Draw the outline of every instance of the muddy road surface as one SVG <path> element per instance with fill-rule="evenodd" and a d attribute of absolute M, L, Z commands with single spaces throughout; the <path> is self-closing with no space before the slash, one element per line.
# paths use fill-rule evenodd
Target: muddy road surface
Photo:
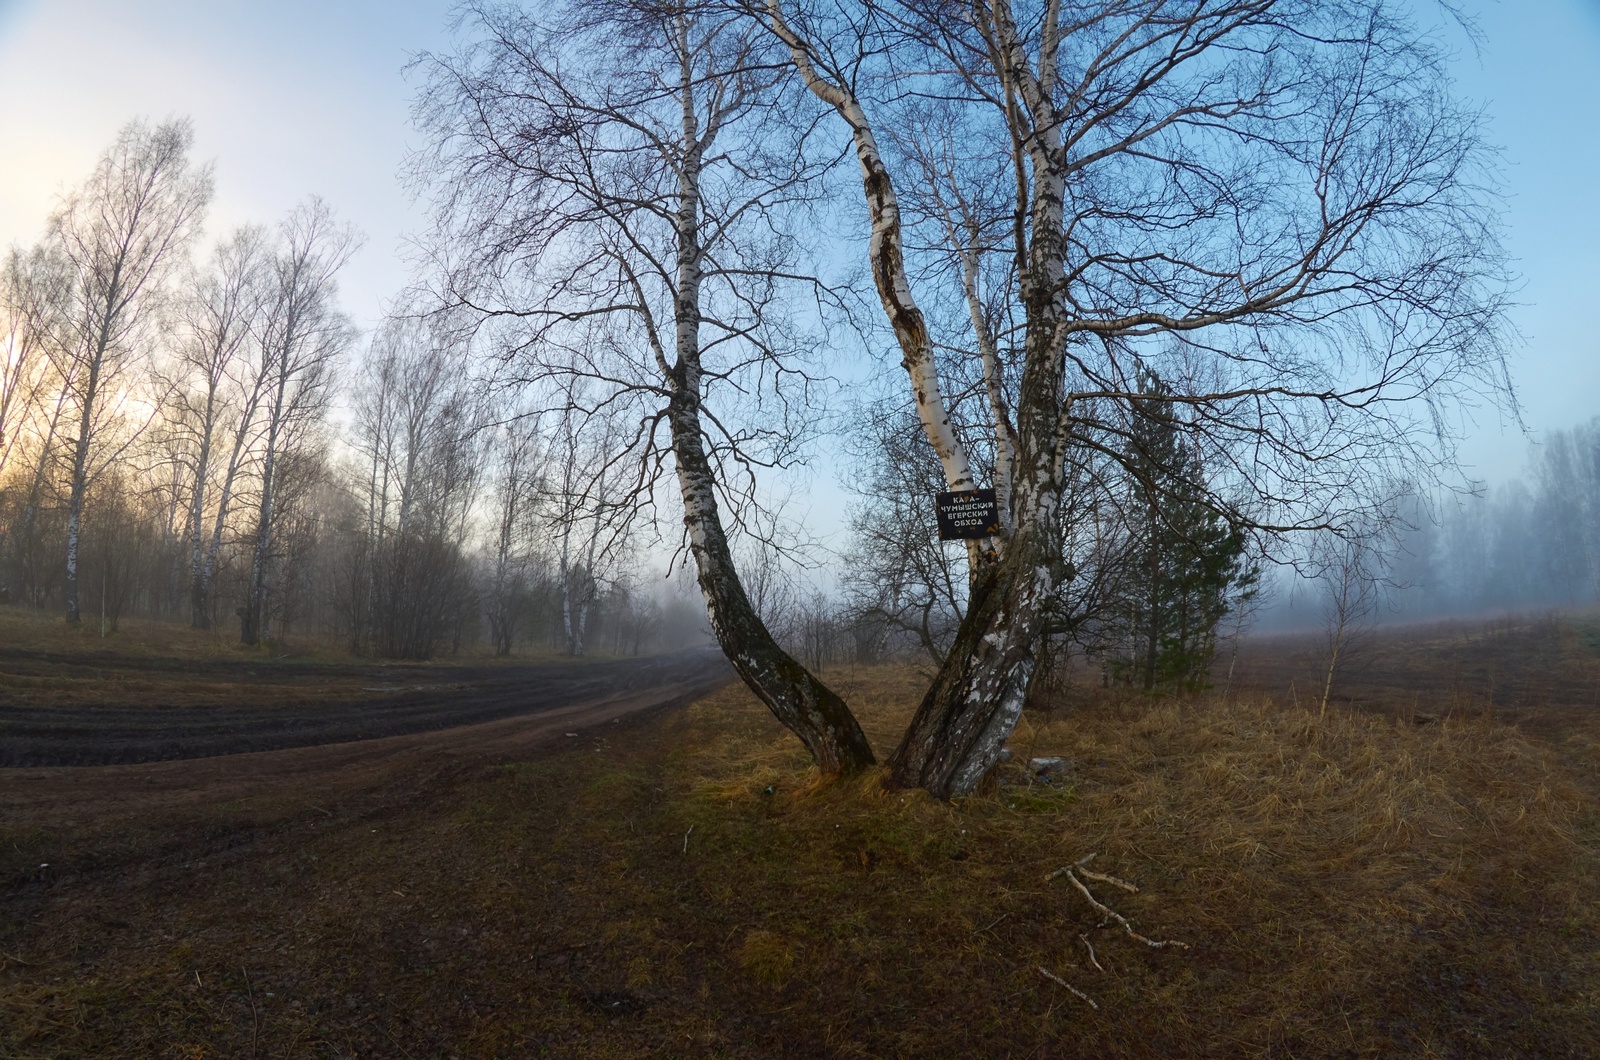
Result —
<path fill-rule="evenodd" d="M 696 650 L 643 659 L 554 661 L 539 664 L 417 667 L 125 658 L 0 651 L 0 674 L 10 679 L 0 690 L 0 767 L 78 767 L 124 765 L 384 741 L 433 732 L 439 746 L 482 743 L 548 729 L 538 718 L 573 729 L 633 711 L 696 699 L 731 679 L 731 670 L 716 650 Z M 364 758 L 385 748 L 375 746 L 346 752 Z"/>

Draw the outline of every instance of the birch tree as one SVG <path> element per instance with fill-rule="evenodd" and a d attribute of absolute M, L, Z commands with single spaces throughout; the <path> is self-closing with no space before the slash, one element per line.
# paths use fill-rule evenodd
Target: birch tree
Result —
<path fill-rule="evenodd" d="M 77 431 L 70 441 L 65 573 L 67 621 L 75 626 L 80 620 L 78 573 L 79 536 L 85 498 L 94 477 L 108 466 L 115 455 L 100 444 L 121 411 L 155 340 L 154 329 L 172 271 L 182 262 L 189 241 L 194 237 L 212 192 L 211 167 L 192 167 L 187 158 L 194 136 L 187 120 L 152 127 L 138 120 L 125 127 L 84 184 L 69 194 L 50 222 L 49 239 L 65 261 L 70 277 L 70 306 L 65 321 L 60 373 Z"/>
<path fill-rule="evenodd" d="M 1382 602 L 1387 563 L 1384 546 L 1393 544 L 1393 527 L 1376 522 L 1321 534 L 1311 548 L 1311 561 L 1322 597 L 1320 605 L 1326 664 L 1318 714 L 1325 715 L 1336 677 L 1349 666 L 1351 656 L 1363 646 L 1377 620 Z"/>
<path fill-rule="evenodd" d="M 944 486 L 942 470 L 913 416 L 882 407 L 856 415 L 868 428 L 856 438 L 856 457 L 861 473 L 852 488 L 859 498 L 851 511 L 852 548 L 846 559 L 843 583 L 856 614 L 897 634 L 912 636 L 936 667 L 943 663 L 965 604 L 966 575 L 953 543 L 937 540 L 933 495 Z"/>
<path fill-rule="evenodd" d="M 728 533 L 755 499 L 754 470 L 793 460 L 809 386 L 786 297 L 826 295 L 801 276 L 786 215 L 810 197 L 819 165 L 810 147 L 806 111 L 772 93 L 783 76 L 761 28 L 720 4 L 656 5 L 611 1 L 544 5 L 537 16 L 497 3 L 468 4 L 466 23 L 477 37 L 454 55 L 427 58 L 429 87 L 417 110 L 435 145 L 419 171 L 435 190 L 440 232 L 440 301 L 499 327 L 512 374 L 563 396 L 576 378 L 592 381 L 593 401 L 578 412 L 627 416 L 636 423 L 623 448 L 638 460 L 627 493 L 646 503 L 670 452 L 687 544 L 718 642 L 748 687 L 801 739 L 825 774 L 855 769 L 874 761 L 870 747 L 842 699 L 781 648 L 750 603 L 735 563 Z"/>
<path fill-rule="evenodd" d="M 368 385 L 357 402 L 358 444 L 372 461 L 367 472 L 369 535 L 366 554 L 370 570 L 366 624 L 376 649 L 387 656 L 429 658 L 460 608 L 469 583 L 464 550 L 482 467 L 484 410 L 466 362 L 466 351 L 448 333 L 413 318 L 390 318 L 374 335 L 367 368 Z"/>
<path fill-rule="evenodd" d="M 529 582 L 536 559 L 535 536 L 541 510 L 545 449 L 536 416 L 516 418 L 495 427 L 492 444 L 495 467 L 494 504 L 494 536 L 491 554 L 492 571 L 486 607 L 491 642 L 495 655 L 509 655 L 515 643 L 529 591 Z"/>
<path fill-rule="evenodd" d="M 31 575 L 39 538 L 38 510 L 64 404 L 53 355 L 61 349 L 68 283 L 63 261 L 44 244 L 28 251 L 12 248 L 0 269 L 0 570 L 19 576 L 13 583 L 0 578 L 7 598 L 20 589 L 31 605 L 36 603 L 36 581 Z M 33 474 L 21 470 L 31 455 Z"/>
<path fill-rule="evenodd" d="M 612 417 L 586 414 L 582 391 L 573 392 L 566 407 L 555 416 L 550 443 L 553 466 L 543 482 L 543 502 L 555 551 L 557 582 L 560 595 L 560 621 L 567 655 L 584 656 L 592 611 L 633 539 L 635 500 L 629 494 L 623 465 L 628 431 Z"/>
<path fill-rule="evenodd" d="M 560 590 L 561 627 L 568 656 L 584 656 L 589 614 L 599 590 L 596 559 L 606 524 L 609 479 L 614 476 L 611 444 L 613 433 L 604 421 L 600 422 L 602 438 L 586 444 L 576 410 L 571 410 L 559 420 L 556 443 L 559 464 L 551 483 L 552 521 L 558 546 L 558 582 Z"/>
<path fill-rule="evenodd" d="M 266 271 L 266 299 L 260 343 L 265 385 L 262 392 L 257 499 L 246 602 L 240 610 L 242 644 L 255 645 L 266 633 L 278 466 L 295 434 L 320 418 L 325 408 L 329 372 L 354 339 L 353 327 L 337 305 L 337 273 L 360 245 L 355 230 L 335 222 L 331 210 L 315 197 L 296 209 L 281 223 Z"/>
<path fill-rule="evenodd" d="M 189 586 L 191 627 L 203 630 L 211 625 L 211 582 L 236 483 L 255 425 L 266 378 L 267 359 L 258 355 L 264 294 L 265 233 L 257 228 L 243 228 L 217 247 L 209 267 L 190 276 L 177 307 L 178 364 L 184 376 L 175 388 L 175 419 L 187 442 Z"/>
<path fill-rule="evenodd" d="M 947 796 L 970 791 L 992 765 L 1016 721 L 1053 605 L 1071 571 L 1062 531 L 1064 470 L 1082 449 L 1114 455 L 1128 434 L 1139 369 L 1154 366 L 1174 385 L 1174 403 L 1218 483 L 1209 500 L 1221 513 L 1267 533 L 1320 526 L 1367 499 L 1397 465 L 1445 471 L 1451 456 L 1442 408 L 1483 396 L 1510 401 L 1503 360 L 1504 258 L 1497 241 L 1492 160 L 1481 142 L 1476 114 L 1452 101 L 1437 49 L 1397 6 L 1378 0 L 1259 0 L 1095 2 L 853 3 L 765 0 L 752 10 L 784 44 L 807 90 L 832 109 L 854 147 L 870 231 L 864 245 L 884 311 L 900 345 L 911 393 L 951 489 L 974 483 L 922 311 L 897 186 L 918 179 L 915 164 L 888 154 L 879 130 L 902 121 L 905 100 L 941 99 L 964 114 L 963 158 L 1007 161 L 1010 271 L 1017 368 L 1005 381 L 1008 402 L 990 407 L 996 433 L 1014 441 L 1007 530 L 978 555 L 965 618 L 946 660 L 890 762 L 894 781 Z"/>
<path fill-rule="evenodd" d="M 0 270 L 0 477 L 4 476 L 13 455 L 19 452 L 28 427 L 44 409 L 53 380 L 50 352 L 62 344 L 63 313 L 68 291 L 67 275 L 61 257 L 42 244 L 26 252 L 13 247 Z"/>

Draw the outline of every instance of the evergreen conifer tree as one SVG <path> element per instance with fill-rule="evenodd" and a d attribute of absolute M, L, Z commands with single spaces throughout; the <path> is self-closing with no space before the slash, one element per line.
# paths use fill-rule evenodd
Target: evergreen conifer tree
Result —
<path fill-rule="evenodd" d="M 1130 534 L 1115 620 L 1125 650 L 1113 663 L 1113 672 L 1123 681 L 1150 690 L 1166 687 L 1190 692 L 1206 686 L 1219 620 L 1254 593 L 1259 571 L 1246 564 L 1244 532 L 1206 501 L 1209 492 L 1200 455 L 1185 439 L 1167 385 L 1153 371 L 1142 374 L 1123 460 Z"/>

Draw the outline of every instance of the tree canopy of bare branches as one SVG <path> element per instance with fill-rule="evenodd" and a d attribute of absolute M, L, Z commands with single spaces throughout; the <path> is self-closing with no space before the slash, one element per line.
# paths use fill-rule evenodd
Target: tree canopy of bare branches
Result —
<path fill-rule="evenodd" d="M 613 459 L 629 458 L 630 498 L 646 503 L 670 452 L 687 540 L 715 633 L 738 673 L 830 773 L 871 763 L 873 753 L 842 700 L 776 644 L 740 583 L 724 519 L 740 520 L 756 497 L 754 471 L 793 459 L 811 381 L 804 369 L 805 344 L 791 309 L 796 290 L 814 300 L 827 292 L 797 270 L 791 212 L 814 195 L 813 181 L 827 164 L 810 145 L 808 112 L 777 91 L 787 75 L 764 30 L 738 12 L 707 4 L 667 5 L 606 2 L 542 5 L 535 14 L 504 3 L 470 3 L 463 17 L 473 36 L 456 54 L 427 58 L 428 88 L 417 111 L 434 144 L 418 171 L 433 187 L 439 224 L 437 297 L 447 312 L 465 314 L 502 342 L 509 374 L 546 392 L 567 414 L 625 416 L 635 424 Z"/>
<path fill-rule="evenodd" d="M 260 465 L 256 523 L 247 602 L 240 610 L 242 644 L 254 644 L 264 635 L 278 497 L 280 461 L 298 433 L 316 429 L 325 406 L 331 367 L 355 339 L 353 327 L 336 304 L 337 274 L 359 245 L 359 238 L 352 228 L 335 222 L 329 206 L 314 198 L 296 209 L 280 224 L 277 241 L 266 267 L 266 300 L 260 342 L 262 372 Z"/>
<path fill-rule="evenodd" d="M 71 441 L 66 553 L 66 610 L 69 623 L 79 623 L 78 558 L 80 523 L 89 486 L 115 459 L 121 448 L 101 446 L 111 422 L 123 416 L 141 417 L 128 407 L 141 381 L 134 376 L 145 366 L 138 355 L 150 346 L 170 274 L 180 264 L 212 194 L 211 167 L 193 168 L 187 159 L 194 133 L 185 120 L 154 127 L 136 121 L 125 127 L 84 184 L 68 195 L 50 223 L 49 242 L 64 263 L 69 282 L 56 370 L 77 428 Z"/>
<path fill-rule="evenodd" d="M 1446 409 L 1484 396 L 1510 401 L 1503 359 L 1505 287 L 1491 166 L 1475 113 L 1453 100 L 1437 47 L 1400 6 L 1381 0 L 1259 0 L 938 4 L 768 0 L 752 10 L 785 45 L 809 92 L 833 109 L 856 149 L 870 229 L 864 248 L 922 420 L 952 488 L 972 480 L 921 299 L 942 285 L 977 297 L 968 347 L 1001 399 L 982 402 L 1003 456 L 990 478 L 1010 485 L 1008 529 L 975 559 L 968 612 L 948 658 L 890 764 L 897 781 L 947 795 L 969 791 L 992 764 L 1018 713 L 1051 605 L 1069 574 L 1062 540 L 1063 469 L 1083 450 L 1117 459 L 1129 434 L 1140 371 L 1154 367 L 1173 386 L 1174 423 L 1213 475 L 1210 503 L 1239 524 L 1271 532 L 1336 523 L 1362 508 L 1391 476 L 1446 469 L 1451 458 Z M 917 139 L 930 106 L 954 112 L 960 141 Z M 916 185 L 938 209 L 903 211 L 900 189 Z M 1004 201 L 993 196 L 995 173 L 1006 173 Z M 895 150 L 881 130 L 904 129 Z"/>

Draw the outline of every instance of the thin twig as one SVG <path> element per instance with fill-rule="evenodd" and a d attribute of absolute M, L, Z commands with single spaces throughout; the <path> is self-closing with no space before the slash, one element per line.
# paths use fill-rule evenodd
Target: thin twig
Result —
<path fill-rule="evenodd" d="M 1009 916 L 1008 911 L 989 924 L 982 928 L 975 930 L 974 934 L 982 933 L 993 928 Z"/>
<path fill-rule="evenodd" d="M 1086 935 L 1080 934 L 1078 937 L 1088 950 L 1089 958 L 1091 965 L 1098 971 L 1104 973 L 1105 970 L 1098 961 L 1094 948 Z"/>
<path fill-rule="evenodd" d="M 1083 882 L 1069 869 L 1065 870 L 1065 875 L 1084 896 L 1091 905 L 1109 919 L 1114 920 L 1133 938 L 1144 943 L 1151 948 L 1175 947 L 1185 949 L 1190 948 L 1188 944 L 1173 940 L 1153 940 L 1139 933 L 1125 917 L 1096 899 Z"/>
<path fill-rule="evenodd" d="M 1139 887 L 1132 883 L 1113 876 L 1096 872 L 1078 865 L 1074 870 L 1083 876 L 1093 880 L 1110 884 L 1118 887 L 1130 893 L 1139 893 Z"/>
<path fill-rule="evenodd" d="M 1057 869 L 1045 877 L 1045 882 L 1050 882 L 1061 876 L 1066 875 L 1076 869 L 1082 869 L 1098 855 L 1096 851 L 1085 855 L 1072 865 Z"/>
<path fill-rule="evenodd" d="M 252 1015 L 252 1033 L 250 1054 L 253 1059 L 258 1055 L 259 1015 L 253 993 L 253 988 L 247 970 L 241 965 L 241 972 L 247 987 L 247 993 Z"/>
<path fill-rule="evenodd" d="M 1054 974 L 1042 966 L 1038 966 L 1038 971 L 1045 977 L 1054 982 L 1085 1002 L 1093 1009 L 1098 1010 L 1099 1006 L 1092 998 Z"/>
<path fill-rule="evenodd" d="M 683 841 L 683 852 L 686 856 L 690 837 L 691 836 L 695 826 L 691 825 L 685 834 Z"/>

